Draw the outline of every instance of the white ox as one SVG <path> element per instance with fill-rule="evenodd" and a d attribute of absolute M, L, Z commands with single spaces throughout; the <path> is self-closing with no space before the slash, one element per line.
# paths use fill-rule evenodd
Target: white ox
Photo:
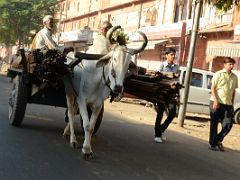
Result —
<path fill-rule="evenodd" d="M 76 96 L 66 88 L 68 112 L 69 122 L 64 131 L 65 136 L 68 132 L 70 127 L 70 145 L 74 147 L 77 143 L 74 131 L 74 99 L 76 99 L 80 112 L 83 121 L 83 125 L 85 136 L 85 138 L 82 149 L 83 157 L 86 159 L 93 157 L 93 152 L 91 146 L 91 139 L 93 131 L 95 126 L 96 120 L 103 106 L 104 102 L 109 96 L 112 93 L 116 95 L 123 93 L 123 85 L 125 77 L 130 65 L 131 61 L 131 56 L 142 51 L 146 47 L 147 43 L 147 38 L 144 33 L 138 32 L 143 37 L 144 41 L 142 46 L 137 49 L 130 49 L 123 45 L 114 44 L 108 54 L 107 54 L 98 60 L 84 60 L 74 68 L 74 75 L 72 79 L 72 84 L 75 91 Z M 121 26 L 117 26 L 110 29 L 106 37 L 111 40 L 112 33 Z M 73 52 L 67 55 L 71 59 L 75 58 Z M 87 108 L 90 108 L 92 112 L 91 116 L 89 117 Z M 100 51 L 96 50 L 94 51 L 97 53 Z"/>

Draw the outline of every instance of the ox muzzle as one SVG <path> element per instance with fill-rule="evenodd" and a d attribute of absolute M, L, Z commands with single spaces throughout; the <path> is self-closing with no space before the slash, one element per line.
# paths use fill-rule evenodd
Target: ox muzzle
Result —
<path fill-rule="evenodd" d="M 122 93 L 123 91 L 123 86 L 119 85 L 115 85 L 114 90 L 113 88 L 113 93 L 117 95 Z"/>

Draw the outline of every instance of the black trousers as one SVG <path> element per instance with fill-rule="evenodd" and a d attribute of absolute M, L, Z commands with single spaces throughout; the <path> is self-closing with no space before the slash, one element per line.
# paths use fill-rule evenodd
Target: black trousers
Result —
<path fill-rule="evenodd" d="M 177 105 L 176 102 L 170 102 L 165 104 L 157 103 L 156 102 L 155 106 L 157 113 L 155 124 L 155 137 L 161 137 L 162 133 L 167 129 L 169 125 L 175 117 L 176 115 L 176 109 Z M 168 111 L 168 115 L 167 117 L 163 123 L 160 122 L 162 122 L 163 114 L 166 107 Z"/>
<path fill-rule="evenodd" d="M 233 114 L 234 110 L 232 105 L 228 105 L 220 104 L 218 109 L 214 112 L 213 107 L 213 101 L 210 101 L 210 119 L 211 117 L 210 124 L 210 129 L 209 144 L 214 147 L 218 145 L 218 143 L 223 141 L 224 137 L 229 133 L 232 127 L 233 123 Z M 222 127 L 221 131 L 218 134 L 218 125 L 219 121 L 221 123 Z"/>

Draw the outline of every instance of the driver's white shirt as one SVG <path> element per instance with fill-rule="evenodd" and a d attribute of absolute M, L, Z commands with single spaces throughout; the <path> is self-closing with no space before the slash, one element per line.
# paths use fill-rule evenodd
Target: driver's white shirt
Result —
<path fill-rule="evenodd" d="M 93 45 L 89 47 L 89 50 L 87 51 L 88 53 L 101 54 L 105 55 L 106 54 L 110 51 L 110 43 L 108 39 L 103 35 L 102 34 L 98 34 L 98 35 L 95 39 L 94 37 L 93 44 Z"/>
<path fill-rule="evenodd" d="M 49 49 L 56 49 L 62 51 L 64 50 L 64 47 L 58 46 L 52 38 L 52 31 L 45 27 L 39 31 L 34 38 L 32 43 L 31 45 L 31 49 L 41 49 L 45 47 L 47 47 Z"/>

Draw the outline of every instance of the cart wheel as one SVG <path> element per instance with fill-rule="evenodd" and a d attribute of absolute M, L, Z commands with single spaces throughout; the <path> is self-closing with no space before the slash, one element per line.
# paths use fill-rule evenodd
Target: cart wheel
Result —
<path fill-rule="evenodd" d="M 93 135 L 96 134 L 96 133 L 98 130 L 101 124 L 103 116 L 104 110 L 104 104 L 103 106 L 96 121 L 96 123 L 94 129 Z M 84 132 L 83 125 L 83 121 L 81 117 L 81 114 L 80 116 L 80 121 L 83 134 Z M 91 111 L 89 107 L 88 109 L 88 115 L 90 116 L 92 112 Z"/>
<path fill-rule="evenodd" d="M 234 113 L 234 123 L 239 124 L 240 124 L 240 109 L 237 109 Z"/>
<path fill-rule="evenodd" d="M 26 108 L 28 95 L 28 91 L 27 84 L 23 82 L 23 80 L 22 75 L 17 75 L 14 80 L 13 83 L 13 87 L 11 93 L 10 91 L 9 100 L 9 123 L 14 126 L 20 126 L 23 120 Z"/>

